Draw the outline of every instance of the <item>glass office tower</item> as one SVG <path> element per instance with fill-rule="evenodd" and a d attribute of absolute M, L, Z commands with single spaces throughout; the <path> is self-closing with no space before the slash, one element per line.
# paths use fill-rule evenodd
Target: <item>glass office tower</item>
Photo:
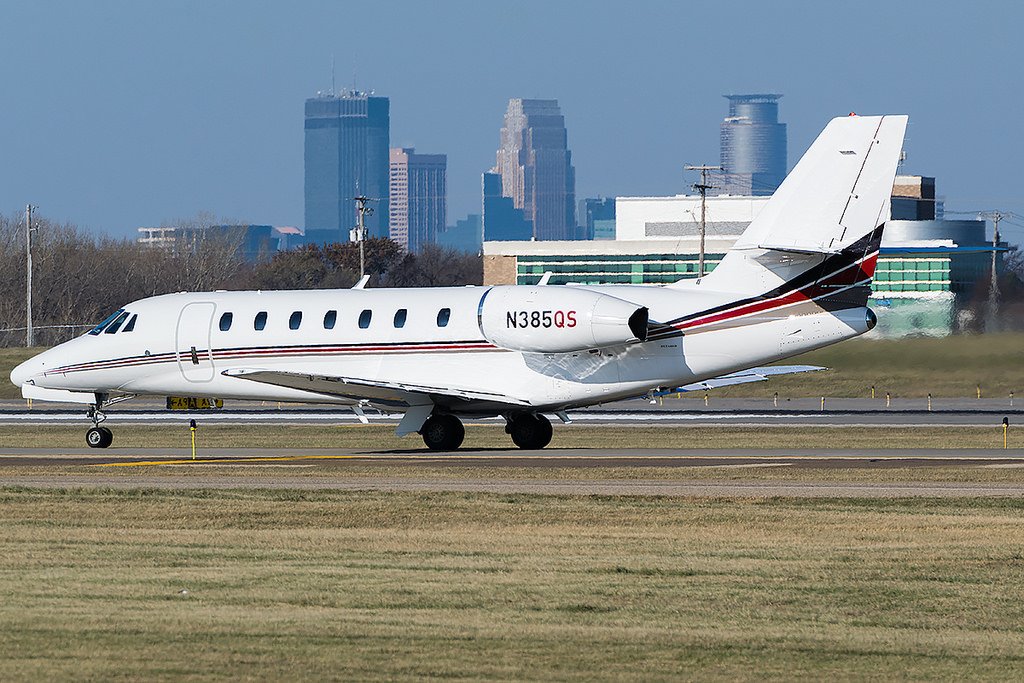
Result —
<path fill-rule="evenodd" d="M 511 198 L 516 209 L 522 210 L 524 218 L 532 223 L 534 240 L 561 240 L 574 238 L 576 231 L 575 204 L 575 176 L 567 143 L 567 131 L 557 100 L 511 99 L 504 120 L 504 126 L 501 130 L 501 142 L 494 171 L 501 176 L 503 196 Z"/>
<path fill-rule="evenodd" d="M 725 95 L 729 102 L 729 113 L 721 125 L 720 140 L 721 144 L 720 163 L 722 170 L 720 178 L 716 178 L 716 193 L 749 196 L 767 196 L 773 194 L 785 177 L 787 170 L 787 137 L 786 124 L 778 122 L 778 94 Z"/>
<path fill-rule="evenodd" d="M 350 229 L 356 225 L 356 207 L 354 197 L 361 195 L 371 198 L 373 213 L 365 218 L 369 236 L 387 238 L 389 234 L 389 99 L 357 91 L 343 91 L 339 94 L 319 94 L 305 102 L 305 227 L 307 231 L 338 231 L 339 240 L 347 240 Z"/>

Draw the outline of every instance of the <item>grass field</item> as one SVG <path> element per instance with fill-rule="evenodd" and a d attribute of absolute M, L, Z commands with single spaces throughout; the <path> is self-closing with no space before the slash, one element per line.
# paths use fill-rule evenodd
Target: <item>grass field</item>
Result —
<path fill-rule="evenodd" d="M 974 397 L 979 383 L 986 397 L 1005 397 L 1012 391 L 1024 398 L 1024 334 L 999 334 L 894 340 L 856 339 L 788 360 L 784 364 L 808 364 L 828 367 L 827 371 L 774 379 L 764 382 L 714 390 L 714 395 L 724 397 L 771 397 L 776 390 L 781 397 L 869 397 L 872 384 L 876 387 L 876 396 L 881 397 L 888 391 L 894 398 L 923 397 L 930 393 L 935 397 Z M 1 349 L 0 354 L 0 398 L 19 398 L 21 393 L 8 380 L 10 368 L 37 352 L 23 349 Z"/>
<path fill-rule="evenodd" d="M 874 384 L 878 398 L 890 391 L 892 397 L 925 397 L 929 392 L 935 397 L 975 397 L 979 383 L 985 397 L 1006 397 L 1011 390 L 1018 396 L 1024 395 L 1024 334 L 998 334 L 893 340 L 854 339 L 788 360 L 784 364 L 807 364 L 828 367 L 826 371 L 771 379 L 765 382 L 715 390 L 714 395 L 724 397 L 771 397 L 776 390 L 783 397 L 870 397 L 870 388 Z"/>
<path fill-rule="evenodd" d="M 869 429 L 861 426 L 839 427 L 793 427 L 788 425 L 759 427 L 711 426 L 634 426 L 556 425 L 550 448 L 698 448 L 702 449 L 763 448 L 800 448 L 823 449 L 854 448 L 1001 448 L 1003 444 L 1002 422 L 994 417 L 991 427 L 902 427 L 895 429 Z M 401 438 L 394 436 L 394 427 L 385 425 L 299 426 L 258 424 L 233 426 L 200 424 L 197 434 L 198 448 L 318 448 L 410 451 L 426 449 L 416 434 Z M 13 448 L 85 448 L 84 434 L 88 423 L 83 419 L 82 424 L 73 426 L 0 426 L 0 445 Z M 189 447 L 191 436 L 187 421 L 177 425 L 113 425 L 114 448 Z M 472 425 L 467 430 L 463 449 L 505 449 L 513 456 L 518 452 L 500 425 Z M 1013 449 L 1024 448 L 1024 427 L 1015 426 L 1010 431 L 1007 445 Z"/>
<path fill-rule="evenodd" d="M 566 497 L 265 491 L 135 492 L 2 490 L 0 500 L 0 676 L 5 680 L 76 678 L 115 680 L 147 678 L 258 679 L 614 679 L 1013 679 L 1021 673 L 1024 646 L 1020 606 L 1024 600 L 1024 502 L 1011 500 L 823 501 Z"/>

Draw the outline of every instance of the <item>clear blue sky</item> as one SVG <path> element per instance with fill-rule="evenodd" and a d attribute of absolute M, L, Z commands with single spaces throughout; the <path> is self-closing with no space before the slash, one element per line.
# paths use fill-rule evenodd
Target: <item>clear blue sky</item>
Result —
<path fill-rule="evenodd" d="M 565 115 L 576 169 L 578 196 L 678 193 L 685 188 L 681 165 L 718 160 L 718 125 L 726 110 L 725 92 L 782 92 L 781 119 L 788 123 L 791 166 L 829 118 L 848 113 L 909 113 L 907 172 L 935 175 L 948 209 L 1005 208 L 1024 214 L 1020 172 L 1024 151 L 1022 64 L 1019 48 L 1024 3 L 1010 2 L 572 2 L 225 2 L 60 2 L 0 0 L 0 92 L 0 213 L 15 212 L 31 201 L 48 217 L 118 236 L 202 211 L 241 221 L 301 226 L 303 218 L 303 101 L 330 83 L 333 54 L 340 86 L 352 83 L 391 98 L 391 144 L 449 156 L 449 222 L 479 209 L 480 173 L 493 164 L 502 118 L 509 97 L 557 97 Z M 1014 241 L 1024 241 L 1024 230 L 1007 226 Z"/>

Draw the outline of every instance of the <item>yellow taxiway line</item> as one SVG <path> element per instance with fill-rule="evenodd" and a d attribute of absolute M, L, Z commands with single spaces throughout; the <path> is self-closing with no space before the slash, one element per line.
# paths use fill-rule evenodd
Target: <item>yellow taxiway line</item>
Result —
<path fill-rule="evenodd" d="M 308 460 L 363 460 L 379 462 L 396 462 L 413 460 L 421 462 L 448 462 L 454 460 L 533 460 L 554 462 L 587 459 L 596 461 L 605 460 L 675 460 L 679 461 L 700 460 L 739 460 L 800 462 L 826 460 L 865 460 L 860 456 L 834 455 L 764 456 L 750 455 L 632 455 L 625 453 L 620 455 L 553 455 L 457 454 L 441 456 L 434 455 L 362 454 L 255 456 L 238 457 L 134 461 L 90 464 L 89 467 L 133 467 L 179 465 L 239 465 L 268 462 L 290 462 Z M 872 459 L 892 461 L 919 459 L 917 455 L 871 455 Z M 928 461 L 959 460 L 964 459 L 952 455 L 948 457 L 927 457 Z M 998 457 L 976 459 L 980 462 L 1003 459 Z"/>

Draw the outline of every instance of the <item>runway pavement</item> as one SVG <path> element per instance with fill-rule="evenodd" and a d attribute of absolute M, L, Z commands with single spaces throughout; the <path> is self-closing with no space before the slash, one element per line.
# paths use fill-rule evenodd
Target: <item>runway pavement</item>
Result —
<path fill-rule="evenodd" d="M 482 467 L 679 467 L 741 465 L 782 465 L 802 467 L 843 466 L 931 466 L 951 463 L 976 465 L 985 461 L 1024 465 L 1024 452 L 1019 449 L 632 449 L 589 448 L 529 450 L 496 448 L 439 453 L 423 449 L 380 451 L 364 449 L 270 448 L 203 448 L 194 462 L 188 448 L 152 448 L 114 447 L 109 449 L 71 448 L 0 448 L 0 468 L 14 466 L 86 465 L 122 466 L 159 465 L 237 466 L 261 462 L 305 462 L 324 467 L 341 467 L 353 463 L 381 465 L 415 464 L 451 467 L 477 466 Z"/>
<path fill-rule="evenodd" d="M 702 425 L 725 424 L 732 426 L 786 425 L 791 426 L 978 426 L 999 424 L 1005 416 L 1015 424 L 1024 421 L 1024 401 L 1018 400 L 1011 407 L 1009 399 L 934 399 L 929 411 L 927 399 L 895 399 L 886 407 L 886 399 L 826 399 L 823 411 L 820 399 L 798 399 L 775 401 L 771 399 L 712 399 L 706 407 L 701 399 L 668 399 L 652 402 L 641 400 L 623 401 L 597 407 L 568 411 L 572 422 L 583 424 L 650 425 Z M 107 411 L 108 425 L 167 424 L 195 419 L 205 424 L 243 424 L 334 425 L 355 423 L 359 418 L 346 408 L 303 405 L 234 403 L 219 411 L 169 411 L 151 400 L 116 405 Z M 84 407 L 35 403 L 30 409 L 23 401 L 0 401 L 0 425 L 87 424 Z M 401 414 L 383 414 L 367 409 L 366 418 L 372 423 L 397 424 Z"/>
<path fill-rule="evenodd" d="M 1024 450 L 976 449 L 838 450 L 819 449 L 773 450 L 554 449 L 541 451 L 501 450 L 470 450 L 441 455 L 427 451 L 382 451 L 318 449 L 207 449 L 194 461 L 184 449 L 124 448 L 99 452 L 87 449 L 0 448 L 0 485 L 50 488 L 185 489 L 273 489 L 504 493 L 551 495 L 579 495 L 875 498 L 977 496 L 1024 497 L 1024 473 L 994 482 L 963 477 L 963 481 L 935 480 L 929 473 L 938 467 L 963 469 L 969 473 L 1024 468 Z M 886 470 L 895 468 L 915 469 L 912 479 L 888 477 L 883 471 L 872 480 L 850 476 L 852 470 Z M 663 469 L 645 476 L 647 468 L 674 468 L 668 473 Z M 755 476 L 771 469 L 772 477 Z M 622 476 L 623 469 L 632 469 L 630 476 Z"/>

